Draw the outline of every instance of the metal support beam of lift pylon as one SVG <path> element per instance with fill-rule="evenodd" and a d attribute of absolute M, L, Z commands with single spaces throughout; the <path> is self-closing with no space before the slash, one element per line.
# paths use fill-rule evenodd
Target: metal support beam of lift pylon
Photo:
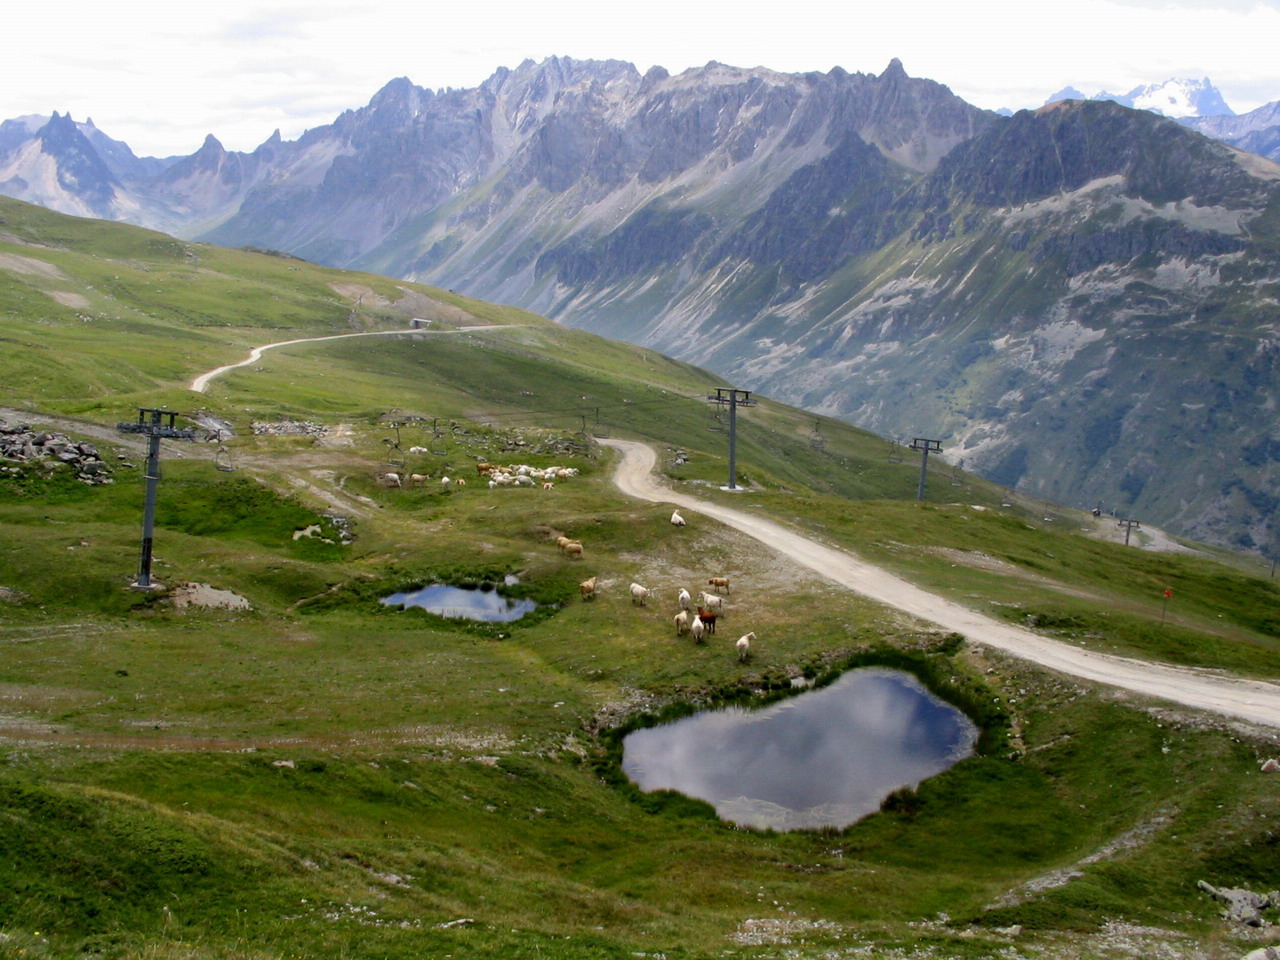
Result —
<path fill-rule="evenodd" d="M 942 449 L 941 441 L 917 437 L 913 439 L 909 449 L 921 452 L 921 469 L 916 500 L 924 501 L 927 476 L 928 457 L 931 452 L 940 453 Z"/>
<path fill-rule="evenodd" d="M 728 483 L 724 489 L 735 491 L 739 489 L 736 482 L 736 415 L 738 406 L 755 406 L 757 402 L 751 395 L 750 391 L 739 390 L 735 388 L 716 388 L 716 394 L 707 396 L 707 400 L 719 406 L 727 405 L 729 409 L 728 431 L 729 435 L 729 444 Z"/>
<path fill-rule="evenodd" d="M 116 425 L 120 432 L 145 435 L 148 439 L 148 456 L 145 476 L 146 486 L 142 536 L 140 550 L 138 575 L 130 586 L 135 589 L 148 590 L 155 588 L 151 575 L 153 552 L 155 508 L 160 477 L 160 439 L 194 441 L 196 433 L 196 428 L 177 428 L 175 424 L 178 413 L 154 408 L 139 408 L 137 421 L 133 423 L 121 422 Z"/>

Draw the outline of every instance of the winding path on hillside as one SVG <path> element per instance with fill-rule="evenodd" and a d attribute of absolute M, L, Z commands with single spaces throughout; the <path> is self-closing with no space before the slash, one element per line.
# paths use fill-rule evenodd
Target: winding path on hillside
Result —
<path fill-rule="evenodd" d="M 411 331 L 401 329 L 390 331 L 377 331 L 294 339 L 272 343 L 252 348 L 248 357 L 241 361 L 219 367 L 198 376 L 191 381 L 189 388 L 192 392 L 204 393 L 210 381 L 229 371 L 258 361 L 266 350 L 295 344 L 369 336 L 406 334 Z"/>
<path fill-rule="evenodd" d="M 600 442 L 623 454 L 612 478 L 623 493 L 646 501 L 668 503 L 713 518 L 747 535 L 843 587 L 979 642 L 1069 675 L 1226 716 L 1280 728 L 1280 685 L 1231 677 L 1212 672 L 1103 654 L 1062 643 L 989 617 L 920 588 L 848 552 L 823 545 L 770 520 L 673 491 L 655 480 L 656 453 L 646 443 L 604 438 Z"/>
<path fill-rule="evenodd" d="M 251 364 L 261 359 L 262 354 L 267 350 L 296 344 L 372 336 L 407 335 L 438 335 L 452 333 L 469 333 L 483 330 L 508 329 L 516 325 L 498 324 L 464 326 L 451 330 L 430 330 L 423 328 L 405 328 L 393 330 L 363 332 L 286 340 L 252 348 L 247 358 L 235 363 L 224 365 L 195 377 L 187 388 L 193 392 L 204 393 L 210 381 L 231 370 Z"/>

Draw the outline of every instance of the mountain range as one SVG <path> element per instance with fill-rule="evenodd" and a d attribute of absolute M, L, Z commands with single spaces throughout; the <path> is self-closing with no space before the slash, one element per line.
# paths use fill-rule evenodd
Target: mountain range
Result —
<path fill-rule="evenodd" d="M 1216 87 L 1207 77 L 1200 79 L 1171 79 L 1160 83 L 1139 85 L 1125 94 L 1113 94 L 1103 90 L 1088 96 L 1070 85 L 1045 100 L 1046 104 L 1064 100 L 1104 100 L 1116 102 L 1131 108 L 1149 110 L 1172 118 L 1234 116 L 1234 112 L 1227 104 Z"/>
<path fill-rule="evenodd" d="M 418 280 L 533 309 L 564 323 L 649 346 L 728 376 L 738 385 L 869 427 L 893 439 L 938 438 L 951 458 L 1011 488 L 1165 524 L 1198 538 L 1248 549 L 1273 549 L 1273 475 L 1280 453 L 1276 384 L 1280 293 L 1280 165 L 1210 137 L 1265 139 L 1270 128 L 1263 112 L 1179 122 L 1103 99 L 1064 100 L 1005 118 L 966 103 L 935 81 L 910 77 L 896 59 L 878 75 L 843 72 L 789 74 L 712 64 L 674 76 L 620 62 L 553 59 L 500 70 L 476 89 L 432 92 L 401 78 L 388 83 L 368 104 L 288 142 L 275 135 L 251 153 L 229 152 L 212 136 L 189 158 L 142 159 L 92 126 L 56 113 L 45 123 L 26 117 L 0 124 L 0 191 L 79 215 L 125 220 L 223 244 L 278 249 L 312 260 Z"/>

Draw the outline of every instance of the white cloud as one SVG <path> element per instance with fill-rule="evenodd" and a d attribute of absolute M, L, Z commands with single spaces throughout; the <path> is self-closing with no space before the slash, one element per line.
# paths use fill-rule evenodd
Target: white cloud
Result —
<path fill-rule="evenodd" d="M 1272 50 L 1280 29 L 1280 0 L 1219 0 L 1211 4 L 1181 0 L 1083 0 L 1029 4 L 1025 0 L 921 1 L 908 5 L 832 5 L 814 0 L 728 6 L 703 0 L 656 0 L 641 7 L 574 0 L 406 5 L 375 0 L 363 4 L 225 1 L 209 6 L 127 1 L 79 7 L 73 16 L 52 4 L 26 4 L 6 15 L 7 35 L 26 39 L 6 46 L 6 83 L 0 93 L 0 118 L 68 110 L 79 120 L 91 115 L 100 128 L 145 154 L 191 153 L 211 131 L 231 149 L 252 149 L 278 127 L 287 139 L 363 104 L 387 81 L 400 75 L 429 88 L 476 86 L 499 67 L 552 55 L 633 61 L 641 70 L 658 63 L 674 72 L 712 60 L 790 72 L 844 69 L 878 74 L 893 56 L 901 59 L 911 75 L 935 78 L 980 107 L 1037 107 L 1047 95 L 1070 83 L 1088 93 L 1104 88 L 1116 92 L 1174 77 L 1211 77 L 1234 108 L 1243 111 L 1280 98 L 1280 68 Z"/>

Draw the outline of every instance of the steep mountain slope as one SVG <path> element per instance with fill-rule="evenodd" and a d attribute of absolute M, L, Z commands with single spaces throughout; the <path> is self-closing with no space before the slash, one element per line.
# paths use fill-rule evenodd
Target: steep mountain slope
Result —
<path fill-rule="evenodd" d="M 1269 476 L 1276 458 L 1276 353 L 1280 168 L 1186 132 L 1174 122 L 1107 103 L 1065 103 L 997 123 L 951 152 L 933 172 L 886 201 L 887 180 L 879 180 L 874 203 L 860 204 L 860 183 L 831 158 L 800 172 L 749 228 L 683 258 L 683 270 L 657 271 L 644 294 L 662 306 L 626 336 L 712 366 L 745 386 L 896 436 L 941 438 L 950 453 L 995 480 L 1076 505 L 1095 504 L 1243 546 L 1269 545 L 1274 537 Z M 553 311 L 562 320 L 618 334 L 618 290 L 640 289 L 640 276 L 625 282 L 583 283 Z M 787 190 L 822 201 L 828 216 L 824 234 L 798 227 Z M 776 238 L 775 247 L 750 245 L 751 236 Z"/>
<path fill-rule="evenodd" d="M 49 118 L 31 116 L 0 122 L 0 194 L 39 204 L 62 213 L 128 222 L 177 234 L 191 235 L 210 228 L 236 211 L 246 192 L 267 171 L 281 141 L 278 132 L 252 153 L 228 153 L 211 134 L 198 152 L 188 157 L 137 158 L 127 144 L 114 140 L 96 128 L 91 120 L 80 122 L 55 111 Z"/>
<path fill-rule="evenodd" d="M 0 132 L 11 146 L 0 167 L 0 186 L 6 194 L 19 195 L 32 202 L 77 215 L 115 219 L 122 210 L 117 197 L 118 177 L 88 137 L 68 115 L 61 116 L 55 112 L 49 122 L 26 136 L 21 136 L 24 128 L 20 122 L 6 121 L 7 129 Z"/>
<path fill-rule="evenodd" d="M 870 282 L 848 284 L 849 298 L 823 322 L 779 338 L 771 361 L 745 361 L 766 390 L 815 403 L 894 435 L 935 431 L 957 455 L 998 481 L 1083 506 L 1098 500 L 1126 515 L 1157 517 L 1212 539 L 1228 532 L 1239 546 L 1272 544 L 1270 476 L 1275 458 L 1277 292 L 1280 273 L 1276 244 L 1279 169 L 1183 133 L 1173 123 L 1105 104 L 1074 104 L 1021 115 L 961 147 L 896 206 L 918 212 L 913 228 L 872 259 L 850 265 L 850 274 L 893 263 Z"/>
<path fill-rule="evenodd" d="M 1247 113 L 1236 116 L 1218 116 L 1190 117 L 1180 120 L 1184 125 L 1241 149 L 1280 161 L 1280 101 L 1274 101 Z"/>
<path fill-rule="evenodd" d="M 1277 167 L 1214 143 L 1151 114 L 1098 102 L 1068 103 L 986 124 L 983 132 L 952 150 L 930 174 L 915 175 L 850 133 L 824 156 L 798 168 L 757 205 L 724 209 L 694 189 L 642 207 L 619 223 L 583 227 L 541 251 L 525 238 L 524 264 L 496 239 L 513 237 L 509 204 L 499 204 L 482 229 L 473 229 L 464 210 L 436 244 L 452 251 L 421 275 L 439 282 L 461 275 L 473 290 L 522 303 L 575 325 L 639 342 L 717 369 L 743 385 L 896 436 L 929 436 L 994 480 L 1077 505 L 1094 505 L 1166 523 L 1205 539 L 1269 548 L 1274 538 L 1268 473 L 1275 458 L 1275 376 Z"/>

